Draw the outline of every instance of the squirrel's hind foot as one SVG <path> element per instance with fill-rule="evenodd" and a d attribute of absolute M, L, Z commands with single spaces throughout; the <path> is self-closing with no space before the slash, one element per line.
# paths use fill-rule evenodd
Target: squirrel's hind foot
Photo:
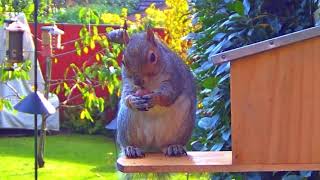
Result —
<path fill-rule="evenodd" d="M 127 158 L 140 158 L 145 157 L 145 156 L 144 152 L 140 149 L 133 146 L 126 146 L 124 152 L 125 150 L 125 154 Z"/>
<path fill-rule="evenodd" d="M 169 145 L 168 147 L 164 149 L 163 153 L 167 156 L 183 156 L 187 155 L 187 152 L 185 147 L 181 145 Z"/>

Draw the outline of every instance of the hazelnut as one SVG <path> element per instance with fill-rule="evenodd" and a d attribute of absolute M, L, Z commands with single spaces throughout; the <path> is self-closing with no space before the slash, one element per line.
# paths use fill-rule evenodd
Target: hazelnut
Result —
<path fill-rule="evenodd" d="M 149 90 L 145 89 L 140 89 L 136 91 L 135 94 L 137 96 L 143 96 L 151 93 Z"/>

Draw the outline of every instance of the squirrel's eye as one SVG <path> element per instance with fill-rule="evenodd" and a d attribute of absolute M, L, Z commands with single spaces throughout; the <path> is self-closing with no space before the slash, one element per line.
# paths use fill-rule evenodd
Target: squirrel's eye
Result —
<path fill-rule="evenodd" d="M 150 62 L 153 63 L 156 61 L 156 57 L 154 53 L 151 53 L 150 58 Z"/>

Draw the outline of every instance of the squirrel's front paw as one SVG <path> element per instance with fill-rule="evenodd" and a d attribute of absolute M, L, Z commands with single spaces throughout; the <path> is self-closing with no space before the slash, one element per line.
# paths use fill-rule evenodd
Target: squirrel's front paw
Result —
<path fill-rule="evenodd" d="M 125 154 L 127 158 L 141 158 L 145 156 L 144 152 L 138 148 L 137 148 L 133 146 L 126 146 L 124 152 L 125 150 Z"/>
<path fill-rule="evenodd" d="M 187 155 L 187 153 L 185 147 L 181 145 L 169 145 L 168 147 L 163 150 L 165 151 L 163 151 L 166 156 L 182 156 Z"/>
<path fill-rule="evenodd" d="M 149 100 L 138 96 L 130 95 L 129 94 L 126 98 L 126 102 L 127 106 L 133 109 L 135 109 L 141 111 L 147 111 L 152 107 L 150 103 L 147 101 Z"/>

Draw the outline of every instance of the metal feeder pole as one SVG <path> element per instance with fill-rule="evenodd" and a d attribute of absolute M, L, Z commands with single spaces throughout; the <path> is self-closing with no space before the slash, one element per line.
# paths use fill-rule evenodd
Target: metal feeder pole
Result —
<path fill-rule="evenodd" d="M 38 12 L 38 0 L 34 0 L 34 8 L 35 6 L 34 15 L 34 47 L 35 45 L 34 54 L 34 92 L 36 93 L 38 88 L 37 81 L 37 42 L 37 36 L 38 18 L 37 20 Z M 34 164 L 35 172 L 34 176 L 35 180 L 39 179 L 38 178 L 38 163 L 37 152 L 38 130 L 37 119 L 37 115 L 35 112 L 34 117 L 34 160 L 35 158 Z"/>
<path fill-rule="evenodd" d="M 38 158 L 37 156 L 38 152 L 37 148 L 38 144 L 38 126 L 37 119 L 38 119 L 37 115 L 40 114 L 54 114 L 56 111 L 55 107 L 45 98 L 41 92 L 38 92 L 37 69 L 38 69 L 37 58 L 37 41 L 38 29 L 37 31 L 38 23 L 37 19 L 38 13 L 38 0 L 34 0 L 34 8 L 35 6 L 34 15 L 34 68 L 34 92 L 31 93 L 14 106 L 14 108 L 20 112 L 32 114 L 34 114 L 34 167 L 35 171 L 34 176 L 35 180 L 39 179 L 38 178 Z"/>

